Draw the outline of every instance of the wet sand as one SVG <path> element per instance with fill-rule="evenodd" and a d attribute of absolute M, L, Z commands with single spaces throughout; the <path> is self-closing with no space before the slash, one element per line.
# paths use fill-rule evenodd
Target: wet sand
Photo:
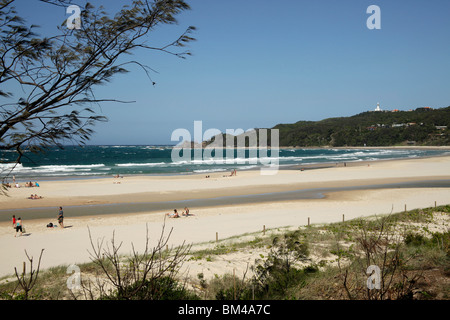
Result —
<path fill-rule="evenodd" d="M 173 228 L 170 240 L 170 245 L 213 241 L 217 232 L 221 239 L 245 233 L 261 230 L 263 225 L 267 228 L 305 225 L 310 217 L 312 223 L 321 223 L 341 221 L 343 213 L 347 219 L 371 215 L 402 211 L 406 205 L 410 209 L 450 203 L 450 157 L 437 157 L 433 158 L 374 162 L 352 166 L 323 168 L 315 170 L 279 170 L 278 174 L 265 176 L 256 170 L 237 173 L 237 176 L 229 177 L 221 173 L 211 174 L 209 179 L 202 175 L 125 177 L 121 179 L 108 178 L 43 182 L 39 188 L 9 189 L 9 197 L 1 197 L 0 203 L 2 222 L 0 222 L 0 275 L 10 274 L 26 259 L 24 250 L 37 258 L 41 249 L 45 249 L 42 264 L 43 268 L 63 264 L 89 262 L 89 231 L 94 239 L 108 239 L 114 234 L 123 244 L 124 254 L 131 249 L 131 242 L 138 249 L 145 239 L 147 227 L 153 241 L 159 234 L 164 223 L 168 229 Z M 38 214 L 23 221 L 27 232 L 23 237 L 15 238 L 10 219 L 11 210 L 40 210 L 44 208 L 46 216 L 40 218 Z M 59 205 L 64 207 L 66 228 L 45 228 L 48 221 L 57 224 L 56 217 Z M 193 216 L 169 219 L 164 215 L 175 208 L 181 212 L 187 204 Z M 45 199 L 35 200 L 25 199 L 30 193 L 42 195 Z"/>
<path fill-rule="evenodd" d="M 207 198 L 190 198 L 186 195 L 186 199 L 143 202 L 120 202 L 116 203 L 64 206 L 64 211 L 66 215 L 72 218 L 80 217 L 130 213 L 147 213 L 170 212 L 175 208 L 182 208 L 186 207 L 195 208 L 220 207 L 238 205 L 245 205 L 263 203 L 268 203 L 288 201 L 326 198 L 328 194 L 345 191 L 362 190 L 392 189 L 411 188 L 450 188 L 450 180 L 444 179 L 431 181 L 427 180 L 401 181 L 398 180 L 394 183 L 389 183 L 385 180 L 381 183 L 376 183 L 369 185 L 357 185 L 334 187 L 327 187 L 313 188 L 312 186 L 302 189 L 256 194 L 231 195 Z M 32 208 L 23 208 L 0 210 L 0 222 L 10 222 L 12 215 L 14 215 L 28 221 L 33 220 L 54 220 L 58 209 L 54 207 L 34 207 Z M 167 195 L 161 198 L 169 198 Z"/>

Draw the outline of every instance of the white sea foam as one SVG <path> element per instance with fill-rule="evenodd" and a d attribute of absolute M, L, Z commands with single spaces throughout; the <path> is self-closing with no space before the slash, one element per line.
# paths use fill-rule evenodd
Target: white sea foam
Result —
<path fill-rule="evenodd" d="M 215 168 L 217 169 L 213 169 L 193 170 L 193 172 L 198 173 L 205 173 L 218 172 L 222 172 L 229 171 L 229 169 L 219 168 Z"/>
<path fill-rule="evenodd" d="M 35 167 L 25 167 L 21 164 L 0 164 L 0 171 L 13 169 L 13 173 L 41 173 L 64 172 L 88 171 L 90 171 L 94 168 L 101 168 L 106 166 L 103 164 L 79 165 L 47 165 Z"/>
<path fill-rule="evenodd" d="M 6 175 L 12 170 L 11 175 L 18 177 L 75 176 L 104 175 L 119 170 L 121 174 L 135 174 L 159 172 L 179 172 L 192 171 L 199 173 L 228 171 L 235 168 L 241 170 L 256 168 L 269 163 L 285 166 L 300 164 L 313 164 L 331 162 L 371 161 L 406 158 L 416 158 L 431 153 L 425 150 L 399 149 L 374 149 L 370 148 L 348 149 L 282 149 L 271 157 L 270 150 L 266 153 L 254 153 L 246 151 L 245 154 L 238 152 L 233 154 L 229 159 L 226 153 L 208 158 L 202 153 L 203 157 L 186 159 L 180 158 L 175 161 L 171 161 L 170 152 L 166 154 L 164 150 L 171 150 L 172 146 L 130 146 L 116 145 L 114 146 L 98 146 L 97 153 L 88 153 L 87 156 L 91 159 L 83 157 L 79 159 L 84 162 L 88 161 L 93 164 L 82 165 L 78 164 L 70 165 L 62 165 L 68 161 L 77 161 L 72 154 L 64 155 L 64 150 L 56 149 L 59 153 L 51 166 L 50 157 L 44 159 L 48 165 L 42 165 L 6 163 L 0 163 L 0 172 Z M 14 160 L 14 158 L 8 159 L 9 153 L 2 154 L 3 161 Z M 147 157 L 154 152 L 159 156 Z M 110 163 L 118 162 L 115 164 L 109 164 L 95 163 L 100 162 Z M 113 157 L 108 160 L 103 160 L 108 158 L 111 153 Z M 140 154 L 145 154 L 146 158 L 142 158 Z M 449 154 L 449 152 L 442 152 L 442 154 Z M 121 158 L 116 158 L 119 153 Z"/>
<path fill-rule="evenodd" d="M 163 162 L 160 162 L 156 163 L 133 163 L 115 164 L 115 165 L 119 167 L 137 167 L 159 166 L 167 165 L 167 163 Z"/>

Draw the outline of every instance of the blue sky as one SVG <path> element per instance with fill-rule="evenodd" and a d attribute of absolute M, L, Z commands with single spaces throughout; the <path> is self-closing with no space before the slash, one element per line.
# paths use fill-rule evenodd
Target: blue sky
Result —
<path fill-rule="evenodd" d="M 157 84 L 153 86 L 141 69 L 132 67 L 129 74 L 117 76 L 113 82 L 97 90 L 98 97 L 137 101 L 133 104 L 102 103 L 101 113 L 109 118 L 109 122 L 96 125 L 90 144 L 175 144 L 169 139 L 176 128 L 185 128 L 193 132 L 194 120 L 203 120 L 203 129 L 216 128 L 220 130 L 261 127 L 272 127 L 279 123 L 291 123 L 301 120 L 319 120 L 330 117 L 348 116 L 374 109 L 379 101 L 382 108 L 406 110 L 423 106 L 440 107 L 450 106 L 450 1 L 446 0 L 370 0 L 278 0 L 189 0 L 192 10 L 180 14 L 177 25 L 163 27 L 150 38 L 158 43 L 169 42 L 191 25 L 198 29 L 193 35 L 198 39 L 188 46 L 193 55 L 185 60 L 158 52 L 138 51 L 133 58 L 159 71 L 151 76 Z M 67 17 L 63 8 L 46 10 L 36 17 L 34 5 L 20 6 L 28 20 L 41 25 L 42 29 L 53 28 Z M 366 12 L 369 5 L 378 5 L 381 10 L 381 30 L 369 30 L 365 24 L 369 16 Z M 125 1 L 109 1 L 115 5 Z"/>

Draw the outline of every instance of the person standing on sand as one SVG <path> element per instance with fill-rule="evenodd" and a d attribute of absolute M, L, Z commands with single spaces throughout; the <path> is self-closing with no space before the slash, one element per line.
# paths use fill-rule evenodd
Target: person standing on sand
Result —
<path fill-rule="evenodd" d="M 20 236 L 22 236 L 23 230 L 22 228 L 23 226 L 21 218 L 19 217 L 16 222 L 16 232 L 15 237 L 17 236 L 17 232 L 21 231 L 20 232 Z"/>
<path fill-rule="evenodd" d="M 63 221 L 64 218 L 63 213 L 62 207 L 59 207 L 58 220 L 58 222 L 62 228 L 64 228 Z"/>
<path fill-rule="evenodd" d="M 12 216 L 12 220 L 13 228 L 17 227 L 16 226 L 16 220 L 15 215 Z"/>

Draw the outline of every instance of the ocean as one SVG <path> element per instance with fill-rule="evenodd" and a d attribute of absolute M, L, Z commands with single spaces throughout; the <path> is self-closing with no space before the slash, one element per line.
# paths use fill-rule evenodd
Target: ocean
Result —
<path fill-rule="evenodd" d="M 101 145 L 97 146 L 66 146 L 62 149 L 55 147 L 48 149 L 45 153 L 37 154 L 30 152 L 25 152 L 20 164 L 14 165 L 6 162 L 15 160 L 17 154 L 12 151 L 0 150 L 0 174 L 4 177 L 7 173 L 11 179 L 14 174 L 16 180 L 27 181 L 37 181 L 41 180 L 85 178 L 120 175 L 163 175 L 222 172 L 230 172 L 235 169 L 240 170 L 256 169 L 264 165 L 263 159 L 269 158 L 276 161 L 280 169 L 295 166 L 334 163 L 340 164 L 346 162 L 370 161 L 412 158 L 445 155 L 450 155 L 450 150 L 422 149 L 372 149 L 368 148 L 352 149 L 304 149 L 280 148 L 278 155 L 272 155 L 268 149 L 267 154 L 253 153 L 256 151 L 245 151 L 245 155 L 234 149 L 234 155 L 228 163 L 225 149 L 220 162 L 214 152 L 208 157 L 196 158 L 193 151 L 189 159 L 172 159 L 172 146 L 116 145 Z"/>

